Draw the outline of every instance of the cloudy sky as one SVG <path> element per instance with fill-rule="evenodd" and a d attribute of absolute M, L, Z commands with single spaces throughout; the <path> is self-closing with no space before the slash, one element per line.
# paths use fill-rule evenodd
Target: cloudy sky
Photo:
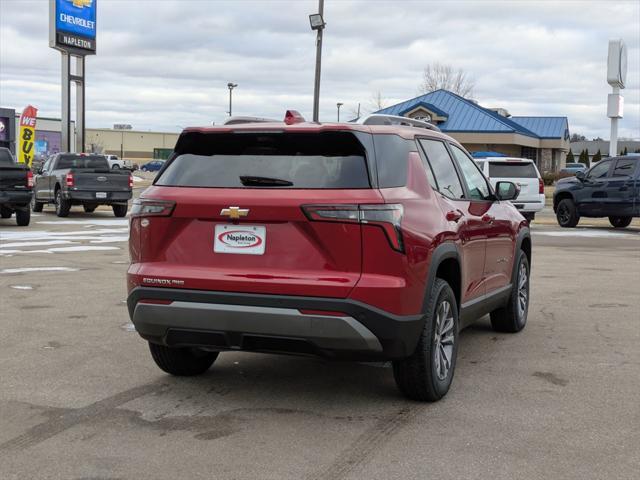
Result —
<path fill-rule="evenodd" d="M 372 95 L 379 91 L 387 106 L 416 96 L 425 65 L 436 61 L 464 69 L 475 81 L 474 98 L 485 107 L 504 107 L 515 115 L 567 115 L 572 133 L 608 138 L 606 63 L 608 38 L 622 37 L 629 50 L 629 70 L 625 95 L 625 116 L 620 125 L 620 136 L 640 138 L 640 1 L 446 1 L 326 0 L 320 120 L 335 121 L 337 102 L 343 102 L 347 116 L 360 102 L 364 111 L 371 108 Z M 98 0 L 98 55 L 87 59 L 87 124 L 91 127 L 110 127 L 115 123 L 131 123 L 135 129 L 177 131 L 183 126 L 223 121 L 228 105 L 228 81 L 240 84 L 234 92 L 234 114 L 281 117 L 287 108 L 299 109 L 305 117 L 311 118 L 316 37 L 309 27 L 307 15 L 317 10 L 317 1 L 237 0 L 233 1 L 145 0 Z M 0 0 L 0 105 L 20 109 L 30 102 L 45 116 L 60 117 L 60 54 L 48 47 L 48 0 Z"/>

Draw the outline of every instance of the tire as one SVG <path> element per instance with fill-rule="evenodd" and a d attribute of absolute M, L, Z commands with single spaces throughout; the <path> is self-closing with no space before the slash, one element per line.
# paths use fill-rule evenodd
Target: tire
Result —
<path fill-rule="evenodd" d="M 573 200 L 569 199 L 564 199 L 559 202 L 556 211 L 556 216 L 558 223 L 561 227 L 568 228 L 574 228 L 578 223 L 580 218 Z"/>
<path fill-rule="evenodd" d="M 112 209 L 115 216 L 118 217 L 125 217 L 127 213 L 128 208 L 128 204 L 123 204 L 125 205 L 112 205 Z"/>
<path fill-rule="evenodd" d="M 43 210 L 44 203 L 40 202 L 38 202 L 35 198 L 35 192 L 32 197 L 31 206 L 32 211 L 36 213 L 42 212 Z"/>
<path fill-rule="evenodd" d="M 507 304 L 503 307 L 495 310 L 490 314 L 491 322 L 493 329 L 500 332 L 511 333 L 515 333 L 520 331 L 525 327 L 527 319 L 530 296 L 530 271 L 529 262 L 527 257 L 523 250 L 519 250 L 516 259 L 515 277 L 512 282 L 512 290 Z"/>
<path fill-rule="evenodd" d="M 96 210 L 97 206 L 98 205 L 88 204 L 83 204 L 83 208 L 86 213 L 92 213 Z"/>
<path fill-rule="evenodd" d="M 62 195 L 61 189 L 58 189 L 55 194 L 55 205 L 56 215 L 59 217 L 67 217 L 69 213 L 71 206 L 71 202 L 63 198 Z"/>
<path fill-rule="evenodd" d="M 393 362 L 393 372 L 397 387 L 407 398 L 415 400 L 433 402 L 441 399 L 448 392 L 453 378 L 457 356 L 458 342 L 458 310 L 455 295 L 448 283 L 436 277 L 428 302 L 425 324 L 414 353 L 409 357 Z M 440 341 L 444 333 L 445 342 Z"/>
<path fill-rule="evenodd" d="M 13 213 L 12 209 L 5 207 L 1 207 L 0 210 L 0 217 L 3 219 L 7 219 L 11 218 Z"/>
<path fill-rule="evenodd" d="M 632 217 L 628 216 L 609 216 L 609 221 L 614 228 L 623 228 L 628 227 L 632 220 Z"/>
<path fill-rule="evenodd" d="M 219 352 L 209 352 L 201 351 L 191 348 L 173 348 L 160 345 L 149 342 L 149 348 L 153 359 L 158 367 L 165 372 L 175 376 L 190 376 L 199 375 L 207 371 L 211 366 L 218 356 Z"/>
<path fill-rule="evenodd" d="M 115 164 L 112 166 L 112 170 L 119 170 L 120 168 L 121 167 L 117 164 Z"/>
<path fill-rule="evenodd" d="M 16 222 L 18 226 L 28 226 L 30 222 L 30 216 L 31 212 L 28 206 L 27 207 L 21 210 L 17 210 L 15 211 L 16 215 Z"/>

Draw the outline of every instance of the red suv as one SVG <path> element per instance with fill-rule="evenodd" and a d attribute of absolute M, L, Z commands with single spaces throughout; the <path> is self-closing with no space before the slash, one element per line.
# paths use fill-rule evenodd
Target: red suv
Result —
<path fill-rule="evenodd" d="M 307 123 L 297 113 L 288 112 L 284 122 L 250 123 L 187 129 L 180 136 L 173 155 L 132 208 L 131 224 L 128 310 L 138 333 L 149 342 L 152 357 L 161 369 L 173 375 L 194 375 L 206 372 L 221 351 L 231 350 L 318 355 L 334 359 L 391 360 L 398 388 L 409 398 L 433 401 L 445 396 L 453 378 L 460 330 L 488 312 L 495 330 L 515 333 L 525 326 L 528 311 L 531 244 L 527 223 L 510 202 L 519 192 L 512 182 L 498 182 L 495 193 L 466 151 L 455 141 L 425 122 L 374 114 L 360 123 L 325 124 Z"/>

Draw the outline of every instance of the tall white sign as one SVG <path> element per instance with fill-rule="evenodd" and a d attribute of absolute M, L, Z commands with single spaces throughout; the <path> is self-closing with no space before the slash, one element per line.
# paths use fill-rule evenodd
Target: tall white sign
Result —
<path fill-rule="evenodd" d="M 609 41 L 607 68 L 607 81 L 612 87 L 612 93 L 608 95 L 607 110 L 607 115 L 611 120 L 611 126 L 609 156 L 613 156 L 617 155 L 618 119 L 623 118 L 624 102 L 624 98 L 620 93 L 620 89 L 624 89 L 626 80 L 627 70 L 627 51 L 624 43 L 621 39 Z"/>

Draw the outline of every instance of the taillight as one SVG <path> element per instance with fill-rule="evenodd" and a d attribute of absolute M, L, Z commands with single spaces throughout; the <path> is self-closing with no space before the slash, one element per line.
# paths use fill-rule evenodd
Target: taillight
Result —
<path fill-rule="evenodd" d="M 403 206 L 400 204 L 373 204 L 351 205 L 348 204 L 344 205 L 307 205 L 302 207 L 305 214 L 309 220 L 314 221 L 349 223 L 357 223 L 375 226 L 379 227 L 383 229 L 392 248 L 400 252 L 404 251 L 403 239 L 401 228 L 401 222 L 403 214 Z"/>
<path fill-rule="evenodd" d="M 543 194 L 545 193 L 544 188 L 544 182 L 542 178 L 539 178 L 539 194 Z"/>
<path fill-rule="evenodd" d="M 27 183 L 27 187 L 29 188 L 33 188 L 34 184 L 33 174 L 31 170 L 28 170 L 27 173 L 27 179 L 26 177 Z"/>
<path fill-rule="evenodd" d="M 133 178 L 132 174 L 129 174 L 129 188 L 133 188 L 134 181 Z"/>
<path fill-rule="evenodd" d="M 172 213 L 176 205 L 174 201 L 158 200 L 140 198 L 134 201 L 131 212 L 131 217 L 162 216 L 170 216 Z"/>
<path fill-rule="evenodd" d="M 65 181 L 67 187 L 72 187 L 75 185 L 75 181 L 73 173 L 70 172 L 66 174 Z"/>

